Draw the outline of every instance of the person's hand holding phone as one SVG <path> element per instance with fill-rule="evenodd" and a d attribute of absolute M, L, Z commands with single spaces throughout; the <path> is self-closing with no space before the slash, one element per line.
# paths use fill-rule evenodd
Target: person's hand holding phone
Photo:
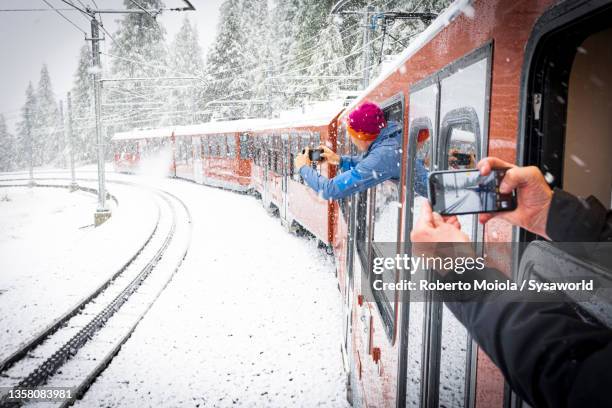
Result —
<path fill-rule="evenodd" d="M 546 232 L 546 224 L 553 192 L 539 169 L 535 166 L 519 167 L 494 157 L 488 157 L 481 160 L 477 165 L 481 175 L 486 176 L 491 173 L 493 168 L 508 168 L 499 188 L 501 193 L 509 193 L 513 190 L 517 189 L 517 208 L 513 211 L 479 214 L 479 220 L 483 224 L 494 218 L 504 219 L 514 225 L 519 226 L 548 239 Z"/>
<path fill-rule="evenodd" d="M 334 152 L 328 147 L 324 145 L 320 145 L 319 148 L 323 150 L 323 152 L 321 156 L 324 160 L 330 164 L 337 165 L 339 165 L 341 159 L 339 155 Z"/>

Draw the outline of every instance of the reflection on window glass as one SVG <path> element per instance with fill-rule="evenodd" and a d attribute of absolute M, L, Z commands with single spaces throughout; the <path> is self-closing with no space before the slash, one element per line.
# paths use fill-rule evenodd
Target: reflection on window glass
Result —
<path fill-rule="evenodd" d="M 468 123 L 463 123 L 459 125 L 455 125 L 450 128 L 450 132 L 447 157 L 447 164 L 449 169 L 471 169 L 476 167 L 477 149 L 476 136 L 472 128 L 472 125 Z"/>

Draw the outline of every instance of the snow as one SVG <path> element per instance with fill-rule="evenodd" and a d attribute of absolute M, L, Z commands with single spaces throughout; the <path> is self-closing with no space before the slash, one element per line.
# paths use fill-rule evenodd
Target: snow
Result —
<path fill-rule="evenodd" d="M 151 195 L 146 189 L 116 184 L 112 180 L 130 181 L 165 190 L 183 199 L 193 215 L 193 241 L 182 266 L 119 353 L 77 406 L 226 406 L 235 404 L 243 406 L 346 406 L 346 379 L 340 351 L 342 336 L 341 302 L 334 273 L 334 260 L 317 248 L 316 242 L 288 234 L 277 218 L 271 217 L 254 198 L 177 180 L 107 173 L 108 190 L 120 200 L 110 220 L 101 227 L 77 229 L 91 222 L 96 197 L 82 192 L 70 193 L 65 189 L 35 188 L 5 188 L 11 201 L 0 201 L 0 256 L 3 269 L 11 272 L 0 276 L 0 287 L 10 289 L 0 294 L 0 336 L 5 355 L 42 328 L 106 276 L 121 253 L 128 252 L 151 227 L 156 214 Z M 81 364 L 76 357 L 63 370 L 57 381 L 63 385 L 70 383 L 70 373 L 82 371 L 88 356 L 95 356 L 100 345 L 93 342 L 83 350 L 85 357 Z M 15 325 L 22 330 L 19 341 L 10 339 L 4 328 Z M 17 258 L 14 247 L 25 253 L 40 253 L 40 259 Z M 67 176 L 49 171 L 43 177 Z M 100 252 L 86 249 L 92 245 L 96 248 L 105 245 Z M 24 175 L 13 174 L 0 177 L 6 179 Z M 114 243 L 105 240 L 114 237 Z"/>
<path fill-rule="evenodd" d="M 314 103 L 308 106 L 304 112 L 300 109 L 282 112 L 279 118 L 275 119 L 258 118 L 227 121 L 208 122 L 200 124 L 149 129 L 140 129 L 124 132 L 118 132 L 111 139 L 115 141 L 148 138 L 159 138 L 170 137 L 174 132 L 174 136 L 194 136 L 210 134 L 257 131 L 310 126 L 314 127 L 328 125 L 343 109 L 343 99 Z"/>
<path fill-rule="evenodd" d="M 93 228 L 93 214 L 97 201 L 94 195 L 82 191 L 71 193 L 67 189 L 37 187 L 33 189 L 18 187 L 0 189 L 0 196 L 9 198 L 0 202 L 0 307 L 0 361 L 5 359 L 23 343 L 45 328 L 71 308 L 120 268 L 136 251 L 151 233 L 154 225 L 156 211 L 147 193 L 134 194 L 130 189 L 122 186 L 114 186 L 110 192 L 119 194 L 121 205 L 113 209 L 113 218 L 99 228 Z"/>
<path fill-rule="evenodd" d="M 316 248 L 315 242 L 289 235 L 276 218 L 271 218 L 253 198 L 183 182 L 167 181 L 166 188 L 186 201 L 194 219 L 194 238 L 182 268 L 141 323 L 110 366 L 95 383 L 79 406 L 92 406 L 103 400 L 106 406 L 196 406 L 226 406 L 236 404 L 243 406 L 275 406 L 302 405 L 345 406 L 345 379 L 340 352 L 341 326 L 340 300 L 332 260 Z"/>

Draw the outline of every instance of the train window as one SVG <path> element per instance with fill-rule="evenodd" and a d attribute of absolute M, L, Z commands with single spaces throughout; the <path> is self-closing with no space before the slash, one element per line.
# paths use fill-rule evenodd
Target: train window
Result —
<path fill-rule="evenodd" d="M 434 164 L 433 155 L 433 148 L 437 138 L 436 117 L 436 110 L 438 95 L 438 83 L 410 93 L 410 98 L 408 156 L 406 174 L 407 191 L 406 201 L 408 205 L 404 206 L 405 231 L 411 231 L 413 219 L 419 215 L 422 206 L 427 202 L 427 173 L 432 170 Z M 429 395 L 427 386 L 431 384 L 437 384 L 437 371 L 434 364 L 437 360 L 435 348 L 427 355 L 428 348 L 423 346 L 432 338 L 431 331 L 433 327 L 428 323 L 438 316 L 439 304 L 436 308 L 428 307 L 433 305 L 430 300 L 426 309 L 424 302 L 410 302 L 409 293 L 405 293 L 403 299 L 402 325 L 408 324 L 407 346 L 402 348 L 402 361 L 410 361 L 406 368 L 406 406 L 413 407 L 427 406 L 425 402 Z M 410 243 L 406 242 L 405 253 L 412 253 Z M 405 275 L 405 279 L 412 279 L 412 275 Z M 414 271 L 420 274 L 424 271 Z"/>
<path fill-rule="evenodd" d="M 201 153 L 202 157 L 207 157 L 209 154 L 209 149 L 208 138 L 204 137 L 201 137 Z"/>
<path fill-rule="evenodd" d="M 290 171 L 290 177 L 295 181 L 299 181 L 300 178 L 299 173 L 295 172 L 295 168 L 294 163 L 295 156 L 299 151 L 299 145 L 300 139 L 298 133 L 292 133 L 290 138 L 289 151 L 289 163 L 288 163 Z"/>
<path fill-rule="evenodd" d="M 231 134 L 226 135 L 227 145 L 227 154 L 226 152 L 227 157 L 232 158 L 236 158 L 237 148 L 236 138 L 235 134 L 231 133 Z"/>
<path fill-rule="evenodd" d="M 239 137 L 240 142 L 239 147 L 239 157 L 242 159 L 247 159 L 252 158 L 252 147 L 251 142 L 252 140 L 248 133 L 241 133 Z"/>
<path fill-rule="evenodd" d="M 400 249 L 398 236 L 401 217 L 399 180 L 388 180 L 377 185 L 370 193 L 369 235 L 370 253 L 370 259 L 377 257 L 394 257 Z M 388 339 L 392 339 L 395 323 L 394 313 L 395 297 L 394 292 L 373 291 L 373 295 L 382 319 Z M 401 129 L 403 114 L 403 100 L 397 100 L 382 107 L 386 119 L 398 122 Z M 386 271 L 383 275 L 375 276 L 369 263 L 362 263 L 362 271 L 368 271 L 366 277 L 372 282 L 376 279 L 381 279 L 385 282 L 396 282 L 396 270 Z M 404 144 L 400 138 L 399 145 Z M 397 162 L 398 170 L 401 163 Z"/>
<path fill-rule="evenodd" d="M 490 78 L 488 58 L 481 58 L 445 77 L 440 80 L 440 128 L 438 150 L 438 169 L 443 170 L 454 168 L 474 168 L 482 153 L 485 139 L 483 132 L 488 126 L 486 121 L 488 117 L 488 83 Z M 439 373 L 439 404 L 449 406 L 462 405 L 470 394 L 466 392 L 466 384 L 472 384 L 475 380 L 471 374 L 470 364 L 475 364 L 476 351 L 464 327 L 457 321 L 448 308 L 444 305 L 441 318 L 441 326 Z M 477 217 L 473 215 L 459 216 L 463 231 L 467 233 L 474 242 L 482 241 L 482 229 L 478 227 Z M 463 165 L 459 165 L 457 160 L 468 158 Z"/>

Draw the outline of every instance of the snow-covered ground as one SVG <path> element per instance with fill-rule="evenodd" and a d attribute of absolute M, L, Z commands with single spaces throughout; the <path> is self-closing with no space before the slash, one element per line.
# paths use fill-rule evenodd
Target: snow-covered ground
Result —
<path fill-rule="evenodd" d="M 185 200 L 195 221 L 191 249 L 181 269 L 112 363 L 91 388 L 79 406 L 96 405 L 103 401 L 105 406 L 316 406 L 346 406 L 345 376 L 340 353 L 341 333 L 340 301 L 332 260 L 317 249 L 315 243 L 288 234 L 276 219 L 269 216 L 254 198 L 174 180 L 162 180 L 163 187 Z"/>
<path fill-rule="evenodd" d="M 109 174 L 108 179 L 140 181 L 169 191 L 185 201 L 193 217 L 193 242 L 182 267 L 110 365 L 77 406 L 314 406 L 346 406 L 345 376 L 340 352 L 341 334 L 341 304 L 332 259 L 317 249 L 315 242 L 289 235 L 275 218 L 269 216 L 254 198 L 180 181 Z M 92 280 L 103 272 L 82 262 L 88 235 L 109 230 L 119 243 L 136 242 L 153 223 L 155 212 L 148 193 L 140 189 L 109 183 L 109 191 L 119 197 L 119 204 L 110 221 L 98 229 L 77 227 L 91 224 L 95 196 L 52 189 L 0 189 L 12 194 L 11 201 L 1 202 L 0 223 L 0 287 L 12 289 L 0 295 L 0 334 L 3 345 L 16 323 L 22 331 L 22 341 L 51 321 L 49 309 L 60 312 L 85 293 Z M 145 208 L 147 201 L 151 209 L 121 218 L 121 208 Z M 5 302 L 9 293 L 22 293 L 18 305 Z M 34 256 L 17 258 L 13 246 Z M 116 259 L 112 251 L 102 251 L 108 259 Z M 15 317 L 13 308 L 27 319 Z M 22 214 L 20 222 L 15 221 L 17 212 Z"/>
<path fill-rule="evenodd" d="M 62 188 L 38 187 L 32 189 L 25 187 L 0 188 L 0 361 L 7 357 L 26 341 L 49 325 L 105 281 L 129 259 L 152 232 L 157 211 L 147 193 L 120 185 L 117 190 L 121 205 L 115 208 L 112 221 L 98 228 L 93 228 L 93 214 L 96 207 L 96 196 L 84 191 L 71 192 Z"/>

